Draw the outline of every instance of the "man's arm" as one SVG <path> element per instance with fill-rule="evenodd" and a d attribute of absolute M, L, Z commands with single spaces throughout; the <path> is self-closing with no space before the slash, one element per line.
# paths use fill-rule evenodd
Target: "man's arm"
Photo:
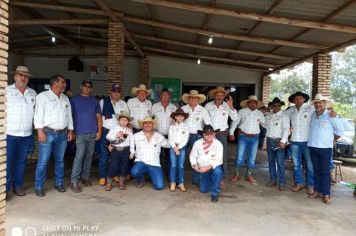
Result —
<path fill-rule="evenodd" d="M 96 139 L 94 140 L 100 140 L 102 133 L 102 127 L 103 123 L 102 121 L 102 117 L 101 113 L 96 113 L 96 118 L 98 130 L 96 134 Z"/>

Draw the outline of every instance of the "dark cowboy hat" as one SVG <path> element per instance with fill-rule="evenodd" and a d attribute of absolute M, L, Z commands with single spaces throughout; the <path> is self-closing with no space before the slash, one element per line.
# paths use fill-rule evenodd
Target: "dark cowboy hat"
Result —
<path fill-rule="evenodd" d="M 176 111 L 171 113 L 170 117 L 174 120 L 175 120 L 175 116 L 180 115 L 184 116 L 184 119 L 187 119 L 189 117 L 189 113 L 185 113 L 181 108 L 178 108 Z"/>
<path fill-rule="evenodd" d="M 215 133 L 220 131 L 220 129 L 214 130 L 214 128 L 210 125 L 204 125 L 203 130 L 198 130 L 198 132 L 201 136 L 202 135 L 205 133 Z"/>
<path fill-rule="evenodd" d="M 311 97 L 307 94 L 299 91 L 293 94 L 288 97 L 288 101 L 293 103 L 294 100 L 296 96 L 300 96 L 304 97 L 305 101 L 303 102 L 306 103 L 310 98 Z"/>
<path fill-rule="evenodd" d="M 162 90 L 158 92 L 157 95 L 160 99 L 162 93 L 166 92 L 167 93 L 171 95 L 169 96 L 172 96 L 172 92 L 167 88 L 163 87 L 165 88 L 160 89 Z"/>
<path fill-rule="evenodd" d="M 282 104 L 280 105 L 283 106 L 286 104 L 282 101 L 277 97 L 276 97 L 269 103 L 272 105 L 276 103 Z"/>

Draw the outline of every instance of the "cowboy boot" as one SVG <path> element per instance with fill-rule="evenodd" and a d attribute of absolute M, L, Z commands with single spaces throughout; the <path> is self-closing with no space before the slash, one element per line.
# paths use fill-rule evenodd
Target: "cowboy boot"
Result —
<path fill-rule="evenodd" d="M 246 174 L 245 176 L 245 180 L 249 182 L 249 183 L 253 185 L 257 185 L 257 183 L 253 177 L 252 176 L 252 172 L 253 172 L 251 168 L 247 168 Z"/>
<path fill-rule="evenodd" d="M 234 175 L 231 179 L 232 182 L 236 182 L 242 179 L 241 178 L 242 169 L 241 167 L 237 167 L 235 170 L 235 177 Z"/>
<path fill-rule="evenodd" d="M 113 182 L 112 178 L 108 177 L 107 176 L 107 181 L 105 182 L 107 182 L 105 190 L 107 191 L 111 191 L 112 189 L 112 180 Z"/>
<path fill-rule="evenodd" d="M 331 184 L 333 184 L 337 183 L 335 173 L 335 168 L 334 168 L 330 170 Z"/>
<path fill-rule="evenodd" d="M 120 176 L 119 183 L 119 189 L 121 190 L 125 190 L 125 176 Z"/>

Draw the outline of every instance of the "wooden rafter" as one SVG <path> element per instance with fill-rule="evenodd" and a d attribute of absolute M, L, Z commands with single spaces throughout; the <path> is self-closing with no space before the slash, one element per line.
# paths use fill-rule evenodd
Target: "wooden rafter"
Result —
<path fill-rule="evenodd" d="M 10 22 L 9 21 L 9 25 L 14 26 L 38 25 L 91 25 L 98 24 L 103 25 L 101 24 L 106 24 L 110 21 L 106 19 L 31 19 L 23 20 L 17 19 Z"/>
<path fill-rule="evenodd" d="M 262 21 L 279 24 L 283 24 L 296 26 L 310 28 L 326 30 L 348 33 L 356 34 L 356 27 L 352 26 L 338 24 L 334 24 L 317 21 L 297 19 L 293 18 L 285 17 L 274 16 L 263 14 L 254 13 L 250 13 L 234 10 L 225 9 L 193 4 L 182 3 L 164 0 L 130 0 L 132 1 L 156 5 L 160 6 L 192 11 L 211 14 L 227 16 L 238 18 L 253 20 Z"/>

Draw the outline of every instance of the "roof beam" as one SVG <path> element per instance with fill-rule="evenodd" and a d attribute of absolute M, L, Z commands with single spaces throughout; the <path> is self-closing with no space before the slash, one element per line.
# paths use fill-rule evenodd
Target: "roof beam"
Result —
<path fill-rule="evenodd" d="M 10 20 L 9 25 L 14 26 L 36 25 L 74 25 L 91 24 L 89 25 L 98 24 L 106 24 L 110 21 L 106 19 L 28 19 L 24 20 L 15 19 L 11 21 Z"/>
<path fill-rule="evenodd" d="M 206 30 L 210 21 L 210 20 L 212 16 L 211 14 L 206 14 L 203 24 L 201 28 L 201 29 Z M 196 42 L 196 44 L 200 44 L 201 38 L 202 40 L 202 35 L 197 35 Z M 216 0 L 211 0 L 210 6 L 213 7 L 217 6 L 216 5 Z M 196 50 L 194 50 L 194 53 L 196 53 Z"/>
<path fill-rule="evenodd" d="M 24 42 L 35 41 L 50 40 L 51 36 L 49 35 L 44 35 L 42 36 L 37 36 L 29 37 L 15 38 L 11 38 L 10 41 L 12 43 L 19 43 Z"/>
<path fill-rule="evenodd" d="M 285 17 L 274 16 L 263 14 L 243 12 L 241 11 L 225 9 L 193 4 L 182 3 L 169 1 L 165 0 L 130 0 L 132 1 L 161 6 L 179 9 L 211 14 L 227 16 L 238 18 L 268 22 L 272 23 L 290 25 L 302 27 L 318 29 L 334 31 L 342 32 L 347 33 L 356 34 L 356 27 L 352 26 L 338 24 L 334 24 L 317 21 L 297 19 L 293 18 Z"/>
<path fill-rule="evenodd" d="M 93 0 L 98 6 L 98 7 L 106 13 L 112 21 L 119 22 L 120 22 L 119 18 L 117 17 L 108 5 L 105 0 Z M 124 25 L 125 35 L 126 38 L 138 52 L 140 55 L 140 56 L 144 58 L 145 56 L 141 49 L 133 39 L 128 31 L 127 31 L 125 26 Z"/>

